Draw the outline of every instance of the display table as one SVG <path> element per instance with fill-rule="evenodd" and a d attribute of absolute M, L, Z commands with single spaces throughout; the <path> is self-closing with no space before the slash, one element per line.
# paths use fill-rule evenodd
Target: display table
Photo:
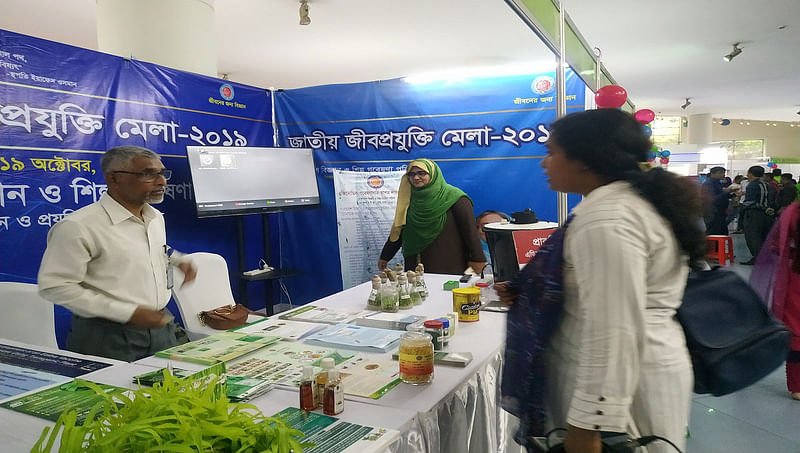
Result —
<path fill-rule="evenodd" d="M 519 452 L 521 447 L 513 441 L 514 419 L 500 407 L 500 383 L 505 335 L 506 314 L 482 311 L 478 323 L 459 323 L 456 334 L 444 350 L 454 352 L 472 352 L 474 359 L 466 368 L 436 365 L 434 382 L 424 386 L 400 385 L 378 400 L 347 396 L 347 400 L 354 400 L 387 408 L 401 408 L 416 413 L 413 425 L 403 433 L 404 440 L 397 452 L 455 453 Z M 430 295 L 423 304 L 400 312 L 437 319 L 452 310 L 452 292 L 442 290 L 443 282 L 450 280 L 458 280 L 458 276 L 426 274 L 425 278 Z M 314 305 L 353 310 L 364 309 L 372 284 L 368 282 L 313 302 Z"/>
<path fill-rule="evenodd" d="M 500 376 L 502 368 L 506 314 L 481 311 L 479 322 L 459 323 L 456 334 L 444 350 L 452 352 L 471 352 L 474 360 L 464 368 L 436 365 L 433 383 L 421 386 L 400 384 L 378 400 L 346 395 L 345 411 L 338 417 L 351 423 L 398 430 L 402 436 L 387 448 L 394 453 L 428 452 L 432 453 L 447 452 L 457 453 L 520 452 L 520 448 L 512 439 L 515 420 L 500 408 Z M 10 451 L 27 451 L 41 432 L 50 422 L 0 408 L 1 433 L 9 441 Z M 458 280 L 455 276 L 425 275 L 430 295 L 422 305 L 401 311 L 400 315 L 418 315 L 426 318 L 438 318 L 453 310 L 451 292 L 442 290 L 442 284 L 448 280 Z M 120 364 L 82 376 L 97 382 L 132 388 L 131 377 L 167 364 L 167 360 L 151 357 L 133 364 Z M 313 302 L 315 305 L 354 311 L 365 310 L 371 284 L 366 283 Z M 251 402 L 266 414 L 274 414 L 287 407 L 298 407 L 298 392 L 292 388 L 278 387 Z M 388 359 L 396 350 L 385 353 L 360 353 Z"/>

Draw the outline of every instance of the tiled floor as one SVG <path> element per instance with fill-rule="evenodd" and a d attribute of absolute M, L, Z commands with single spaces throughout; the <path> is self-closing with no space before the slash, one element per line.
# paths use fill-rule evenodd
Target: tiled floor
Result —
<path fill-rule="evenodd" d="M 800 453 L 800 402 L 791 399 L 786 388 L 785 371 L 783 366 L 764 379 L 750 387 L 730 395 L 719 397 L 695 395 L 693 401 L 687 448 L 687 453 Z M 751 256 L 745 244 L 743 235 L 733 235 L 735 259 L 736 263 L 748 260 Z M 745 279 L 749 278 L 752 267 L 735 264 L 730 267 Z"/>

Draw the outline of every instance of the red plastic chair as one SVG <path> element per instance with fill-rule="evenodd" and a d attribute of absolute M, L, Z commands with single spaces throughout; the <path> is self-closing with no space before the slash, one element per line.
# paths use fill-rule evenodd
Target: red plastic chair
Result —
<path fill-rule="evenodd" d="M 716 259 L 720 265 L 726 265 L 726 259 L 732 264 L 734 260 L 733 243 L 731 236 L 725 235 L 707 235 L 708 247 L 708 251 L 706 257 L 708 259 Z"/>

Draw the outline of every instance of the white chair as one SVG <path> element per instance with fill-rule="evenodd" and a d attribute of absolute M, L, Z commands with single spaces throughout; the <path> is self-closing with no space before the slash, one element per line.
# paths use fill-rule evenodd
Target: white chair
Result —
<path fill-rule="evenodd" d="M 193 263 L 197 270 L 197 278 L 182 288 L 184 275 L 178 268 L 174 268 L 174 276 L 173 295 L 180 312 L 187 335 L 193 341 L 221 331 L 202 325 L 198 316 L 201 311 L 210 310 L 225 305 L 231 305 L 235 303 L 231 290 L 227 264 L 224 258 L 217 254 L 201 252 L 185 255 Z"/>
<path fill-rule="evenodd" d="M 4 311 L 0 319 L 0 337 L 28 344 L 58 349 L 55 331 L 54 304 L 39 297 L 37 285 L 17 282 L 0 282 L 0 305 Z"/>

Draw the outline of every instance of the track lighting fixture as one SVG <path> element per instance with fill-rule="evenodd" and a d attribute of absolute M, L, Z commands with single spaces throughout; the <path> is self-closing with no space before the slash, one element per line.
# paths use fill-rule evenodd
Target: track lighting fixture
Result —
<path fill-rule="evenodd" d="M 308 25 L 312 22 L 309 16 L 309 11 L 308 0 L 300 0 L 300 4 L 299 13 L 300 18 L 299 25 Z"/>
<path fill-rule="evenodd" d="M 732 52 L 724 56 L 723 59 L 724 61 L 729 62 L 734 58 L 739 55 L 742 51 L 742 49 L 738 47 L 740 43 L 735 43 L 734 45 L 733 43 L 733 48 Z"/>
<path fill-rule="evenodd" d="M 687 98 L 686 97 L 685 102 L 682 106 L 681 104 L 681 108 L 685 110 L 685 109 L 691 105 L 691 102 L 689 98 Z"/>

